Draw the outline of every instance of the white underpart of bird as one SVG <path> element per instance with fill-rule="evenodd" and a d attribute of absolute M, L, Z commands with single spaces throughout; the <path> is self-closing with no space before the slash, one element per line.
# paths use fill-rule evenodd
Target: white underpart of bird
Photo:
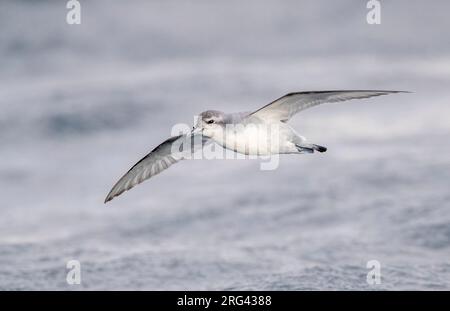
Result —
<path fill-rule="evenodd" d="M 253 112 L 226 113 L 214 110 L 203 111 L 199 116 L 198 121 L 191 133 L 172 137 L 163 142 L 133 166 L 113 187 L 105 199 L 105 203 L 147 179 L 159 173 L 178 161 L 189 158 L 189 155 L 205 145 L 213 141 L 224 148 L 248 155 L 298 154 L 318 152 L 326 152 L 326 148 L 322 146 L 308 142 L 305 138 L 298 134 L 287 123 L 294 115 L 303 110 L 320 104 L 344 101 L 354 99 L 360 99 L 396 93 L 409 93 L 404 91 L 362 90 L 337 90 L 333 91 L 315 91 L 290 93 L 281 97 Z M 190 145 L 189 151 L 181 146 Z"/>

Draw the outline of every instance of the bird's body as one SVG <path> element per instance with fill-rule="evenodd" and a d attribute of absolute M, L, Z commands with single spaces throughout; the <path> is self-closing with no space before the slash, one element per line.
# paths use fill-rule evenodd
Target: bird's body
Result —
<path fill-rule="evenodd" d="M 322 103 L 343 101 L 353 99 L 359 99 L 395 93 L 399 93 L 400 91 L 365 91 L 323 91 L 290 93 L 253 112 L 226 113 L 213 110 L 209 110 L 201 113 L 196 125 L 190 134 L 175 136 L 166 140 L 132 167 L 114 186 L 106 198 L 105 203 L 143 181 L 159 173 L 173 164 L 185 158 L 197 149 L 202 147 L 206 141 L 213 141 L 225 148 L 243 154 L 261 156 L 279 154 L 297 154 L 319 152 L 325 152 L 327 148 L 309 142 L 292 128 L 287 123 L 292 116 L 303 110 Z M 185 142 L 200 141 L 200 144 L 188 149 L 184 147 Z M 202 138 L 196 141 L 197 136 Z"/>
<path fill-rule="evenodd" d="M 302 144 L 306 139 L 296 133 L 294 129 L 287 124 L 279 121 L 268 123 L 256 116 L 251 115 L 251 113 L 236 113 L 224 114 L 225 124 L 209 135 L 213 140 L 224 148 L 240 153 L 248 155 L 257 155 L 262 156 L 275 154 L 294 153 L 300 153 L 294 144 Z"/>

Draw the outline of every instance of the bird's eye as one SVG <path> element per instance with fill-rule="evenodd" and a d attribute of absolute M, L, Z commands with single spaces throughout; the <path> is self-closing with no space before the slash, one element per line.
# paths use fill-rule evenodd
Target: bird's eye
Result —
<path fill-rule="evenodd" d="M 211 120 L 207 121 L 208 124 L 210 124 L 214 123 L 214 120 Z"/>

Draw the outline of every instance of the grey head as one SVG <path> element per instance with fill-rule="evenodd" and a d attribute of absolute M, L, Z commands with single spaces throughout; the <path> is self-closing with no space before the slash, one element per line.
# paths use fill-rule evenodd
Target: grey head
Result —
<path fill-rule="evenodd" d="M 207 110 L 200 114 L 194 129 L 192 133 L 201 133 L 205 136 L 209 137 L 213 137 L 218 134 L 222 132 L 227 122 L 227 114 L 223 112 L 214 110 Z"/>

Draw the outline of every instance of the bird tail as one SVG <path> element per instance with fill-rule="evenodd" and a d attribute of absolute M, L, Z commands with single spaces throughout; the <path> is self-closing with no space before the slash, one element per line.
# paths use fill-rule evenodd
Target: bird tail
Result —
<path fill-rule="evenodd" d="M 317 151 L 322 153 L 327 151 L 327 148 L 326 147 L 314 144 L 312 145 L 313 147 L 313 149 Z"/>
<path fill-rule="evenodd" d="M 296 146 L 299 152 L 304 153 L 312 153 L 315 151 L 321 152 L 322 153 L 328 150 L 326 149 L 328 148 L 319 145 L 313 144 L 296 145 Z"/>

